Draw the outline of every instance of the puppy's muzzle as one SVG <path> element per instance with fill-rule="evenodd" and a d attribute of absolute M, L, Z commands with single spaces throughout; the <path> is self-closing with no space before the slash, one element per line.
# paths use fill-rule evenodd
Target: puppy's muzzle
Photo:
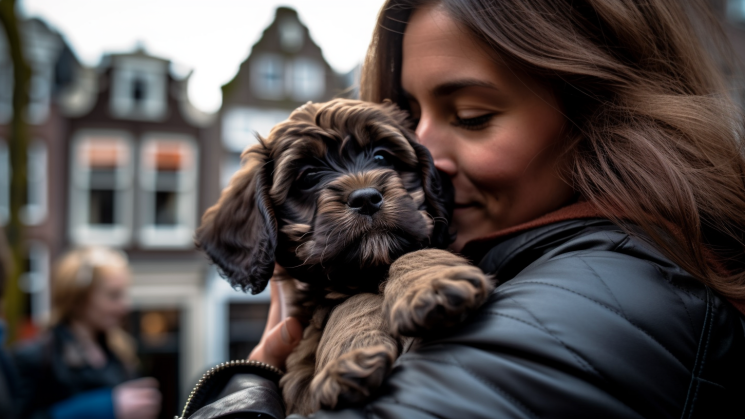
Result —
<path fill-rule="evenodd" d="M 368 188 L 359 189 L 354 191 L 349 195 L 347 204 L 350 209 L 357 212 L 358 214 L 370 216 L 377 212 L 382 206 L 384 201 L 383 196 L 377 189 L 369 187 Z"/>

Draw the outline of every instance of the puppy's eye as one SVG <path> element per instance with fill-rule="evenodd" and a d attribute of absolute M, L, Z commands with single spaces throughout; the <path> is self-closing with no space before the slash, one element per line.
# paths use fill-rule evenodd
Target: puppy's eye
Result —
<path fill-rule="evenodd" d="M 375 163 L 381 166 L 386 167 L 392 167 L 394 166 L 394 162 L 393 158 L 388 155 L 388 153 L 380 152 L 376 152 L 373 156 Z"/>
<path fill-rule="evenodd" d="M 319 172 L 312 170 L 308 170 L 310 171 L 303 172 L 300 176 L 295 182 L 296 187 L 301 190 L 308 190 L 313 188 L 320 182 L 321 176 Z"/>

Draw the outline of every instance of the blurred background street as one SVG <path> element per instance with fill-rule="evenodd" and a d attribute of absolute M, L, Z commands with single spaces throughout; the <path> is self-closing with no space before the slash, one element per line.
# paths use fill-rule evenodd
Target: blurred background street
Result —
<path fill-rule="evenodd" d="M 252 297 L 231 289 L 193 244 L 192 235 L 204 210 L 213 204 L 240 163 L 240 152 L 306 101 L 322 101 L 337 97 L 357 97 L 360 68 L 383 0 L 208 1 L 145 0 L 25 0 L 17 3 L 17 21 L 23 55 L 29 70 L 29 98 L 20 135 L 13 128 L 14 67 L 10 40 L 0 31 L 0 224 L 12 231 L 11 190 L 16 168 L 26 165 L 24 192 L 18 213 L 18 244 L 23 262 L 18 279 L 6 285 L 4 316 L 8 325 L 4 345 L 36 337 L 49 318 L 49 280 L 52 261 L 69 247 L 100 244 L 121 249 L 128 255 L 134 278 L 130 293 L 132 308 L 125 326 L 136 339 L 143 374 L 159 378 L 164 399 L 161 418 L 170 418 L 206 368 L 231 359 L 245 358 L 261 336 L 268 304 L 266 292 Z M 710 0 L 741 58 L 745 56 L 745 0 Z M 27 151 L 24 162 L 14 161 L 9 141 L 22 137 Z M 742 73 L 733 73 L 733 86 L 742 85 Z"/>

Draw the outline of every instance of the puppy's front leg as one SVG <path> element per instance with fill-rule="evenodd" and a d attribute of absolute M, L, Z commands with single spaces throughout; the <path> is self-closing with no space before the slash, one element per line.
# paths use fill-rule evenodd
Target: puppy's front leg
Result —
<path fill-rule="evenodd" d="M 436 328 L 447 328 L 459 323 L 485 301 L 494 286 L 493 278 L 485 274 L 477 267 L 472 265 L 465 259 L 448 251 L 436 249 L 426 249 L 407 254 L 396 260 L 390 268 L 388 281 L 384 284 L 383 316 L 390 322 L 392 332 L 396 335 L 418 337 Z"/>
<path fill-rule="evenodd" d="M 381 385 L 399 354 L 399 345 L 389 332 L 389 327 L 381 315 L 382 296 L 377 294 L 357 294 L 344 301 L 333 310 L 327 323 L 317 352 L 316 375 L 310 386 L 312 404 L 315 410 L 322 408 L 333 409 L 361 404 Z"/>
<path fill-rule="evenodd" d="M 319 308 L 304 331 L 303 338 L 297 347 L 291 352 L 286 361 L 286 372 L 280 381 L 287 414 L 298 413 L 307 415 L 313 412 L 309 388 L 316 370 L 316 356 L 318 345 L 321 339 L 323 324 L 329 311 L 324 308 Z"/>

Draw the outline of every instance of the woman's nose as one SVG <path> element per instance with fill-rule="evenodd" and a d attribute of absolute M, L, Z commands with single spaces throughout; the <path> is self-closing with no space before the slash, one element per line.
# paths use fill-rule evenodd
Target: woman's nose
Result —
<path fill-rule="evenodd" d="M 416 133 L 420 143 L 428 149 L 433 158 L 435 167 L 439 170 L 444 172 L 452 177 L 457 171 L 457 166 L 448 149 L 448 144 L 445 138 L 445 130 L 441 129 L 437 129 L 430 119 L 421 117 L 416 129 Z"/>

